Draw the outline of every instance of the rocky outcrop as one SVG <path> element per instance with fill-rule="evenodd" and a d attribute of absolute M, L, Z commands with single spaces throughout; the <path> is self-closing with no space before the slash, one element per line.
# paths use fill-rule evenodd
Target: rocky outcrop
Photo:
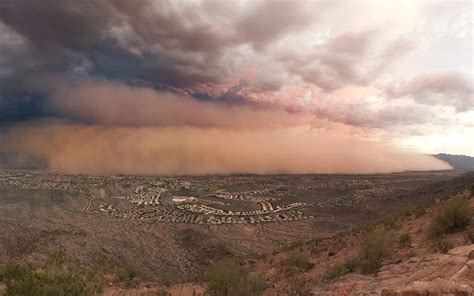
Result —
<path fill-rule="evenodd" d="M 437 295 L 474 295 L 474 244 L 451 249 L 447 254 L 434 254 L 411 258 L 404 262 L 393 264 L 383 266 L 380 271 L 374 276 L 369 276 L 347 275 L 341 278 L 335 283 L 314 291 L 313 295 L 334 295 L 341 294 L 352 295 L 352 294 L 393 296 L 398 295 L 408 296 Z"/>

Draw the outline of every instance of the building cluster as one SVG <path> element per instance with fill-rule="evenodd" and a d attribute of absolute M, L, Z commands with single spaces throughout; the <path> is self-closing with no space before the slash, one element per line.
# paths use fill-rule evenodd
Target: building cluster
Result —
<path fill-rule="evenodd" d="M 127 200 L 135 204 L 148 206 L 149 205 L 160 205 L 160 200 L 161 194 L 166 191 L 166 189 L 158 186 L 146 186 L 140 185 L 135 188 L 134 194 L 126 196 L 120 196 L 115 198 Z"/>
<path fill-rule="evenodd" d="M 238 211 L 224 210 L 212 207 L 207 205 L 201 204 L 182 204 L 177 206 L 178 209 L 200 214 L 208 215 L 225 216 L 252 216 L 265 215 L 267 214 L 290 210 L 294 208 L 306 205 L 305 203 L 292 203 L 287 205 L 279 206 L 274 206 L 270 203 L 261 201 L 257 203 L 261 206 L 262 210 L 246 211 Z"/>
<path fill-rule="evenodd" d="M 256 190 L 252 191 L 235 193 L 223 192 L 219 192 L 211 195 L 209 196 L 228 200 L 234 200 L 249 201 L 258 202 L 264 199 L 261 197 L 255 196 L 257 195 L 261 195 L 265 193 L 267 191 L 263 190 Z"/>
<path fill-rule="evenodd" d="M 140 220 L 152 220 L 157 222 L 174 223 L 201 224 L 219 225 L 224 224 L 252 224 L 276 222 L 293 221 L 312 218 L 304 215 L 298 208 L 307 205 L 304 203 L 293 203 L 286 205 L 276 206 L 267 201 L 257 201 L 262 209 L 253 211 L 234 211 L 217 208 L 205 204 L 199 203 L 198 199 L 194 197 L 184 196 L 176 196 L 170 199 L 176 204 L 167 205 L 159 203 L 159 195 L 150 201 L 150 196 L 155 196 L 146 193 L 155 192 L 161 194 L 163 191 L 156 188 L 152 191 L 150 188 L 138 187 L 135 191 L 136 194 L 127 199 L 134 203 L 128 209 L 122 210 L 118 210 L 110 205 L 100 205 L 97 211 L 102 212 L 106 212 L 117 218 Z"/>
<path fill-rule="evenodd" d="M 106 211 L 116 217 L 124 219 L 141 220 L 147 221 L 152 220 L 157 222 L 172 223 L 199 224 L 219 225 L 228 224 L 253 224 L 277 222 L 294 221 L 313 218 L 313 216 L 304 216 L 303 212 L 296 210 L 292 210 L 282 213 L 273 213 L 268 215 L 252 216 L 241 216 L 237 215 L 231 216 L 193 213 L 185 211 L 181 211 L 171 207 L 134 207 L 124 211 L 119 211 L 110 206 L 106 207 L 104 206 L 102 211 Z"/>

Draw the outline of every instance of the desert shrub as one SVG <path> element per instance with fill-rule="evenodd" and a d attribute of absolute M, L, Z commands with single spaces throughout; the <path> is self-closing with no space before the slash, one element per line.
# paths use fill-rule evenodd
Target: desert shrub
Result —
<path fill-rule="evenodd" d="M 68 254 L 65 248 L 62 247 L 48 254 L 48 258 L 46 263 L 49 267 L 53 267 L 57 268 L 63 265 L 67 261 L 69 260 L 68 255 Z"/>
<path fill-rule="evenodd" d="M 285 265 L 292 267 L 301 269 L 305 270 L 309 270 L 313 268 L 314 264 L 310 262 L 309 261 L 307 257 L 302 253 L 298 251 L 294 251 L 289 254 L 289 255 L 285 262 Z"/>
<path fill-rule="evenodd" d="M 358 268 L 360 264 L 358 258 L 354 258 L 345 262 L 344 264 L 335 266 L 327 271 L 324 277 L 327 280 L 329 280 L 340 277 L 348 273 L 353 272 Z"/>
<path fill-rule="evenodd" d="M 392 242 L 392 235 L 387 231 L 384 228 L 378 227 L 366 233 L 363 237 L 361 243 L 360 253 L 359 257 L 362 270 L 365 273 L 373 273 L 377 271 L 380 267 L 383 259 L 387 257 L 390 254 Z"/>
<path fill-rule="evenodd" d="M 20 278 L 24 276 L 25 272 L 20 266 L 16 265 L 9 265 L 0 269 L 0 281 L 5 281 L 17 278 Z"/>
<path fill-rule="evenodd" d="M 470 223 L 472 217 L 472 213 L 469 207 L 468 200 L 461 196 L 457 196 L 448 200 L 443 204 L 442 204 L 432 222 L 430 233 L 432 237 L 437 237 L 445 234 L 452 233 L 458 231 L 464 230 Z"/>
<path fill-rule="evenodd" d="M 103 284 L 103 278 L 99 271 L 101 268 L 81 268 L 77 267 L 77 262 L 67 254 L 66 249 L 61 248 L 56 251 L 52 252 L 44 262 L 37 262 L 34 269 L 33 265 L 25 266 L 16 265 L 4 267 L 0 271 L 0 280 L 6 284 L 5 296 L 19 295 L 26 296 L 32 295 L 36 296 L 87 295 L 94 295 L 101 292 Z"/>
<path fill-rule="evenodd" d="M 327 271 L 324 277 L 326 280 L 330 280 L 344 275 L 348 272 L 345 266 L 341 265 L 339 265 L 332 268 Z"/>
<path fill-rule="evenodd" d="M 344 263 L 344 267 L 346 268 L 347 272 L 352 272 L 356 270 L 360 265 L 360 261 L 359 258 L 354 258 L 349 260 Z"/>
<path fill-rule="evenodd" d="M 409 207 L 405 209 L 405 211 L 404 215 L 408 217 L 413 215 L 417 218 L 419 218 L 426 214 L 426 208 L 429 206 L 426 204 L 421 204 L 417 205 L 414 205 Z"/>
<path fill-rule="evenodd" d="M 170 287 L 175 281 L 174 277 L 173 277 L 169 275 L 164 275 L 162 276 L 161 276 L 160 280 L 161 284 L 165 286 L 166 287 Z"/>
<path fill-rule="evenodd" d="M 444 254 L 446 254 L 451 248 L 452 250 L 452 245 L 448 242 L 446 240 L 438 239 L 435 242 L 435 246 L 438 251 Z"/>
<path fill-rule="evenodd" d="M 258 295 L 264 288 L 264 283 L 260 278 L 253 276 L 244 268 L 238 264 L 235 260 L 228 258 L 229 259 L 224 259 L 209 267 L 206 273 L 206 277 L 208 281 L 208 292 L 210 295 L 223 296 L 243 296 Z"/>
<path fill-rule="evenodd" d="M 115 273 L 119 280 L 125 284 L 127 286 L 132 286 L 136 283 L 138 279 L 144 279 L 147 277 L 147 273 L 141 268 L 136 264 L 130 261 L 126 261 L 122 266 L 117 268 L 115 272 Z"/>
<path fill-rule="evenodd" d="M 409 234 L 410 233 L 404 233 L 406 234 L 402 234 L 399 238 L 400 245 L 405 248 L 409 247 L 411 244 L 411 238 Z"/>
<path fill-rule="evenodd" d="M 7 286 L 5 292 L 5 296 L 42 296 L 59 295 L 57 296 L 75 295 L 79 296 L 84 295 L 93 295 L 101 291 L 101 286 L 93 284 L 96 282 L 94 273 L 83 270 L 63 270 L 61 272 L 49 269 L 43 269 L 39 271 L 33 271 L 17 266 L 6 268 L 0 274 Z"/>

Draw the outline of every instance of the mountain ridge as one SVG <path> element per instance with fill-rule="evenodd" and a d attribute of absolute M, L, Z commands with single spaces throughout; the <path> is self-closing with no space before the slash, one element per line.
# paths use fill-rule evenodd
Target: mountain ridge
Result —
<path fill-rule="evenodd" d="M 433 156 L 451 165 L 454 169 L 473 170 L 474 170 L 474 157 L 469 156 L 465 155 L 456 155 L 444 153 L 440 153 L 436 154 L 433 154 Z"/>

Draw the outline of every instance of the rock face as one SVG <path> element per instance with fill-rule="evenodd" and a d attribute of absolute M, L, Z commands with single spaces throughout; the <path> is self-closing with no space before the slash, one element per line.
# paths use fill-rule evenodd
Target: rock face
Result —
<path fill-rule="evenodd" d="M 451 249 L 447 254 L 435 254 L 418 257 L 414 257 L 404 262 L 397 264 L 386 265 L 374 276 L 366 276 L 348 275 L 339 279 L 337 283 L 326 286 L 320 290 L 314 291 L 313 295 L 334 295 L 341 293 L 348 295 L 356 294 L 371 295 L 369 294 L 390 296 L 399 295 L 409 296 L 428 295 L 474 295 L 474 244 Z"/>

